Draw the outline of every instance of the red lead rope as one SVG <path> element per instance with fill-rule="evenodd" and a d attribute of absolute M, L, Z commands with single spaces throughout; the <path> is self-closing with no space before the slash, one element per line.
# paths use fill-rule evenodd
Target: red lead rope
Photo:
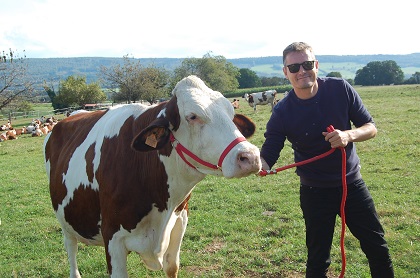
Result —
<path fill-rule="evenodd" d="M 347 195 L 346 169 L 346 152 L 344 147 L 340 147 L 342 155 L 342 198 L 340 208 L 341 219 L 342 219 L 340 244 L 342 261 L 342 269 L 339 278 L 343 278 L 345 273 L 346 263 L 345 247 L 344 242 L 346 226 L 345 211 L 345 206 Z M 261 170 L 257 175 L 264 176 L 271 174 L 276 174 L 281 171 L 291 168 L 307 164 L 323 158 L 333 153 L 337 149 L 333 147 L 333 149 L 312 158 L 295 163 L 278 168 L 274 170 Z M 334 131 L 334 127 L 331 125 L 327 127 L 327 131 L 330 132 Z"/>
<path fill-rule="evenodd" d="M 346 261 L 345 246 L 344 241 L 346 226 L 345 207 L 347 195 L 346 169 L 346 152 L 344 148 L 345 147 L 340 147 L 340 148 L 342 155 L 342 197 L 340 209 L 341 217 L 342 221 L 341 234 L 340 244 L 342 261 L 342 269 L 339 277 L 342 278 L 344 277 L 346 265 Z"/>

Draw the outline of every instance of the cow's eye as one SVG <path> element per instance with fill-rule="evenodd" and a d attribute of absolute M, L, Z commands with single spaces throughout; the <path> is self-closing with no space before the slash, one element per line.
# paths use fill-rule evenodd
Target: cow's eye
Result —
<path fill-rule="evenodd" d="M 186 121 L 191 124 L 202 124 L 204 123 L 200 117 L 193 113 L 190 114 L 186 116 Z"/>
<path fill-rule="evenodd" d="M 198 118 L 197 115 L 193 114 L 189 114 L 191 115 L 187 115 L 186 118 L 187 122 L 191 122 L 196 120 Z"/>

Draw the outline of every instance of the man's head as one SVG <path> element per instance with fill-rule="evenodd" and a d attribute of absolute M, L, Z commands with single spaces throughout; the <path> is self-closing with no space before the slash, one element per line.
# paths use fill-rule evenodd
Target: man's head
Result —
<path fill-rule="evenodd" d="M 294 52 L 304 52 L 308 51 L 314 55 L 314 59 L 315 57 L 312 47 L 308 44 L 304 42 L 293 42 L 293 43 L 287 46 L 283 51 L 283 63 L 285 66 L 285 62 L 287 57 L 289 53 Z"/>
<path fill-rule="evenodd" d="M 316 84 L 316 80 L 319 66 L 318 62 L 315 57 L 312 47 L 306 43 L 302 42 L 294 42 L 285 48 L 283 52 L 283 65 L 284 63 L 283 71 L 286 77 L 290 82 L 295 89 L 304 89 L 313 88 Z"/>

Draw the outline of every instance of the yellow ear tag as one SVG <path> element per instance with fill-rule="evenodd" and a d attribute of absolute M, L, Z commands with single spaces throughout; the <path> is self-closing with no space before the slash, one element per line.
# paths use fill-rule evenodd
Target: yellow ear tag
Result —
<path fill-rule="evenodd" d="M 146 144 L 154 148 L 156 148 L 158 141 L 156 139 L 156 135 L 153 133 L 149 135 L 146 139 L 145 144 Z"/>

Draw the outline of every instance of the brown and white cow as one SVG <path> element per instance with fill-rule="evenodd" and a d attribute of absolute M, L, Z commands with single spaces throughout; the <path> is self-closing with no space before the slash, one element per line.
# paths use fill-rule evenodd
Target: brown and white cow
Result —
<path fill-rule="evenodd" d="M 50 184 L 50 193 L 54 210 L 62 229 L 70 266 L 70 277 L 80 277 L 76 261 L 77 241 L 89 244 L 105 246 L 108 271 L 112 277 L 127 277 L 126 261 L 128 253 L 132 251 L 138 253 L 147 267 L 153 270 L 163 269 L 167 277 L 178 277 L 180 245 L 188 222 L 187 203 L 191 192 L 197 183 L 208 174 L 233 178 L 239 178 L 258 172 L 261 167 L 258 148 L 247 141 L 243 136 L 248 137 L 254 133 L 256 125 L 243 115 L 234 115 L 234 110 L 229 100 L 206 86 L 203 81 L 192 75 L 180 81 L 174 89 L 170 100 L 154 106 L 131 104 L 113 107 L 105 111 L 80 113 L 60 121 L 47 136 L 44 143 L 46 168 Z"/>
<path fill-rule="evenodd" d="M 232 103 L 231 101 L 233 107 L 235 108 L 233 109 L 239 109 L 239 105 L 240 107 L 239 103 L 239 99 L 233 99 Z"/>
<path fill-rule="evenodd" d="M 265 105 L 270 104 L 271 106 L 271 111 L 272 111 L 276 97 L 277 91 L 275 90 L 266 90 L 268 91 L 252 93 L 251 94 L 245 93 L 243 97 L 244 98 L 245 98 L 251 108 L 252 107 L 256 112 L 256 106 L 259 105 Z"/>

